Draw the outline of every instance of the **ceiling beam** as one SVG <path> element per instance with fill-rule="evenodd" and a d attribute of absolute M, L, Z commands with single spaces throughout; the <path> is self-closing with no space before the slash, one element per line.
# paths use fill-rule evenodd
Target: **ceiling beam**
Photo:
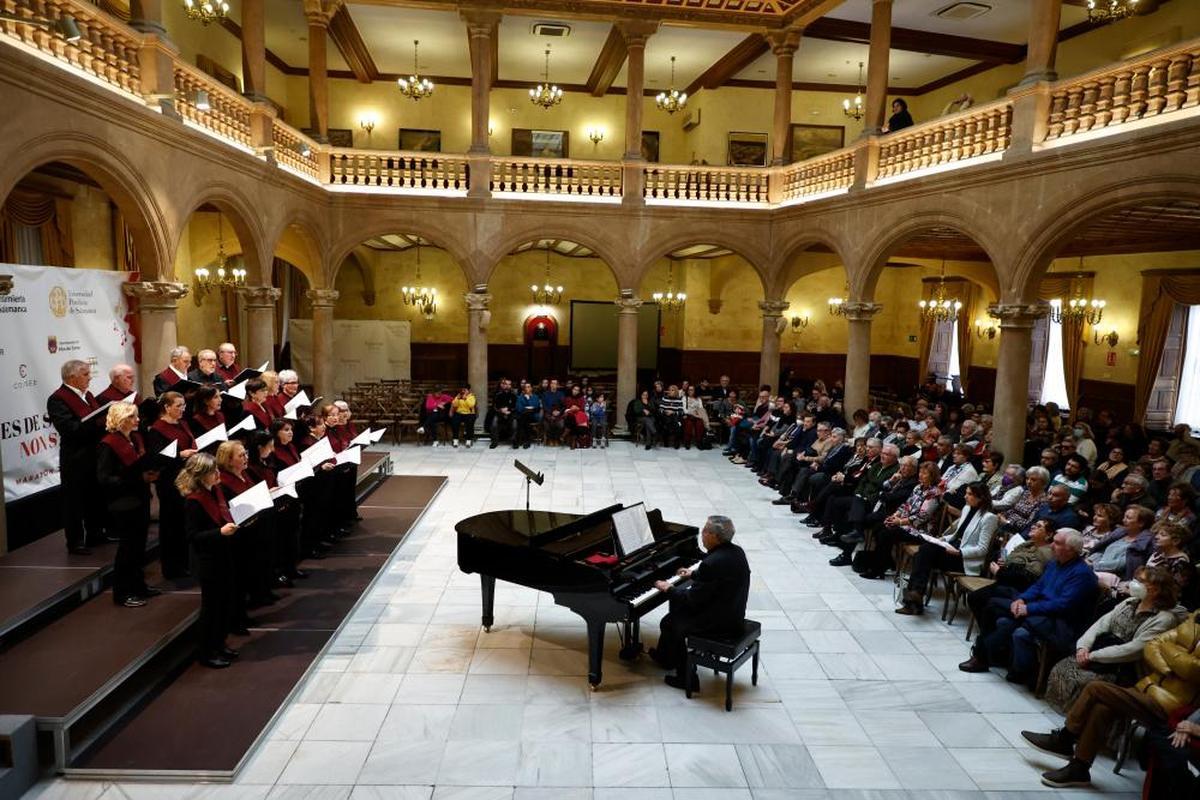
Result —
<path fill-rule="evenodd" d="M 961 58 L 992 63 L 1018 63 L 1024 59 L 1026 47 L 1022 45 L 894 27 L 891 32 L 891 48 L 906 51 Z M 870 44 L 870 23 L 824 17 L 809 24 L 805 29 L 803 35 L 810 38 L 861 44 Z"/>
<path fill-rule="evenodd" d="M 378 79 L 380 74 L 367 47 L 350 15 L 347 5 L 342 5 L 331 19 L 328 28 L 330 37 L 359 82 L 368 83 Z"/>
<path fill-rule="evenodd" d="M 769 44 L 763 34 L 755 33 L 748 36 L 718 60 L 686 87 L 685 91 L 690 96 L 695 94 L 700 88 L 709 89 L 716 89 L 740 72 L 769 50 Z"/>
<path fill-rule="evenodd" d="M 624 38 L 616 25 L 610 27 L 608 35 L 600 53 L 585 84 L 592 95 L 598 97 L 602 96 L 608 91 L 627 58 L 627 46 Z"/>

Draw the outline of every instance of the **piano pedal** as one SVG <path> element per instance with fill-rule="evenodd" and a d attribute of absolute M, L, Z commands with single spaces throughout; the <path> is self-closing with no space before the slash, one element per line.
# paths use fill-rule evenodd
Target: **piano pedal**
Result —
<path fill-rule="evenodd" d="M 620 649 L 619 654 L 620 659 L 626 661 L 632 661 L 639 658 L 644 649 L 643 645 L 640 641 L 627 644 Z"/>

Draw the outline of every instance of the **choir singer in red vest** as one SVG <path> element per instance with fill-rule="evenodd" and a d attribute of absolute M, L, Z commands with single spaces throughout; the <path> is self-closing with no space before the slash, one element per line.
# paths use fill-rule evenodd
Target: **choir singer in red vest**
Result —
<path fill-rule="evenodd" d="M 83 556 L 90 553 L 88 546 L 104 543 L 104 515 L 96 487 L 96 448 L 102 431 L 97 417 L 85 423 L 82 419 L 101 407 L 88 388 L 91 376 L 89 363 L 79 360 L 68 360 L 61 368 L 62 385 L 47 399 L 47 417 L 58 434 L 60 478 L 64 527 L 68 552 Z"/>

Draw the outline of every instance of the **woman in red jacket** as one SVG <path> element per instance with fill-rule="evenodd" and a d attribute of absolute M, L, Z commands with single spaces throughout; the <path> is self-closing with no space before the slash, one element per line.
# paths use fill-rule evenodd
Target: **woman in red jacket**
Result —
<path fill-rule="evenodd" d="M 146 598 L 161 592 L 149 588 L 145 582 L 143 569 L 149 521 L 150 484 L 158 478 L 158 472 L 147 470 L 142 459 L 146 452 L 141 436 L 137 431 L 139 420 L 137 407 L 131 403 L 116 402 L 109 407 L 106 419 L 107 434 L 102 439 L 97 451 L 97 480 L 107 503 L 109 532 L 120 536 L 114 564 L 113 599 L 115 603 L 129 607 L 145 606 Z"/>

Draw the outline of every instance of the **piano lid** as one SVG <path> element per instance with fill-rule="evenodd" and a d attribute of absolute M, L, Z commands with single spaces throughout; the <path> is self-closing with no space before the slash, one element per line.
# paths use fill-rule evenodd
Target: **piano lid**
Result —
<path fill-rule="evenodd" d="M 459 534 L 478 539 L 483 539 L 510 546 L 543 547 L 552 542 L 610 521 L 612 513 L 622 507 L 619 503 L 584 515 L 566 512 L 510 510 L 487 512 L 459 521 L 454 528 Z"/>

